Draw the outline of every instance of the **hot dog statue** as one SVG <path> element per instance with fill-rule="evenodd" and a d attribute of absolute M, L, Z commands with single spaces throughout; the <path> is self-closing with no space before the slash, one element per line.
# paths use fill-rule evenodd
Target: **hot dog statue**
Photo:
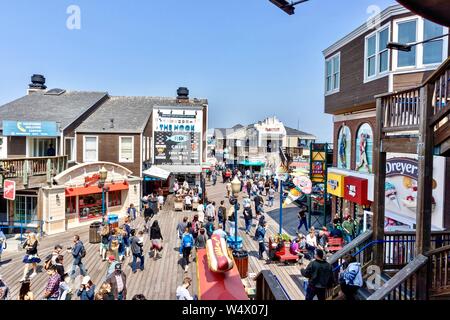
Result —
<path fill-rule="evenodd" d="M 229 256 L 226 241 L 218 235 L 212 235 L 211 239 L 207 240 L 206 250 L 209 269 L 213 272 L 225 272 L 231 270 L 233 267 L 233 259 Z"/>

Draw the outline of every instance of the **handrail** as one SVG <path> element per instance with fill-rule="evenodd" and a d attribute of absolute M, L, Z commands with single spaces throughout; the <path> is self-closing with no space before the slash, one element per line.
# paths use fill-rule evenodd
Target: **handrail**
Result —
<path fill-rule="evenodd" d="M 31 160 L 39 160 L 54 159 L 63 158 L 67 158 L 68 156 L 64 155 L 66 156 L 57 156 L 39 157 L 29 157 L 11 158 L 6 158 L 0 159 L 0 162 L 9 161 L 14 161 Z"/>
<path fill-rule="evenodd" d="M 450 245 L 446 246 L 445 246 L 434 249 L 430 251 L 425 254 L 428 258 L 429 257 L 433 255 L 438 254 L 442 252 L 449 251 L 450 249 Z"/>
<path fill-rule="evenodd" d="M 430 76 L 423 82 L 421 86 L 425 86 L 427 84 L 432 84 L 441 74 L 446 68 L 450 67 L 450 57 L 448 57 Z"/>
<path fill-rule="evenodd" d="M 261 270 L 259 274 L 257 275 L 256 280 L 256 300 L 286 300 L 290 299 L 286 291 L 277 278 L 270 270 Z"/>
<path fill-rule="evenodd" d="M 365 241 L 369 240 L 373 236 L 373 232 L 371 229 L 360 235 L 351 242 L 348 244 L 341 250 L 332 255 L 329 259 L 327 259 L 330 264 L 332 265 L 337 262 L 340 258 L 341 259 L 352 250 L 358 247 L 359 246 Z"/>
<path fill-rule="evenodd" d="M 415 275 L 417 271 L 424 267 L 427 263 L 429 257 L 423 256 L 425 255 L 420 254 L 411 262 L 396 274 L 388 281 L 378 290 L 371 295 L 367 300 L 383 300 L 395 290 L 400 287 L 406 281 L 411 278 Z"/>
<path fill-rule="evenodd" d="M 284 294 L 285 294 L 288 299 L 288 300 L 292 300 L 286 289 L 285 289 L 283 285 L 280 281 L 276 275 L 273 275 L 276 281 L 277 281 L 281 288 Z"/>

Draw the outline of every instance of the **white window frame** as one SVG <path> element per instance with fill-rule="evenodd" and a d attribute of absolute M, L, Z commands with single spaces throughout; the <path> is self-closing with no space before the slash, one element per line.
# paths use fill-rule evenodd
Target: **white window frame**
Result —
<path fill-rule="evenodd" d="M 134 163 L 134 136 L 119 136 L 119 163 Z M 122 158 L 122 148 L 121 150 L 122 144 L 122 139 L 124 138 L 131 138 L 131 144 L 132 142 L 131 151 L 132 149 L 131 155 L 131 159 L 129 160 Z"/>
<path fill-rule="evenodd" d="M 416 60 L 414 66 L 398 67 L 398 51 L 393 49 L 392 60 L 392 70 L 395 71 L 410 71 L 408 70 L 421 71 L 434 70 L 447 58 L 448 54 L 448 36 L 442 37 L 443 43 L 442 61 L 438 63 L 428 64 L 423 64 L 423 58 L 424 48 L 423 44 L 416 45 Z M 393 42 L 398 42 L 398 24 L 401 23 L 415 20 L 417 21 L 416 28 L 416 42 L 420 42 L 424 40 L 424 23 L 425 19 L 421 17 L 417 16 L 409 17 L 393 20 Z M 449 31 L 449 27 L 443 27 L 443 34 L 447 34 Z"/>
<path fill-rule="evenodd" d="M 90 135 L 86 135 L 88 136 L 83 136 L 83 162 L 98 162 L 99 148 L 99 140 L 98 136 Z M 96 140 L 96 156 L 95 160 L 87 160 L 86 157 L 86 138 L 95 138 Z"/>
<path fill-rule="evenodd" d="M 341 79 L 341 56 L 340 52 L 339 52 L 331 56 L 325 60 L 325 79 L 324 84 L 325 96 L 327 96 L 336 93 L 340 91 Z M 327 91 L 327 62 L 331 62 L 332 67 L 331 72 L 331 88 L 334 88 L 334 75 L 336 74 L 336 70 L 334 70 L 334 65 L 333 61 L 337 56 L 339 59 L 338 74 L 339 72 L 339 81 L 338 85 L 336 89 L 332 89 Z"/>
<path fill-rule="evenodd" d="M 76 160 L 76 154 L 75 141 L 76 141 L 74 137 L 65 137 L 64 140 L 64 151 L 63 151 L 65 154 L 66 148 L 65 150 L 66 146 L 68 140 L 71 140 L 71 149 L 72 157 L 70 160 L 68 157 L 68 162 L 75 162 Z"/>
<path fill-rule="evenodd" d="M 387 60 L 388 58 L 388 66 L 386 71 L 380 72 L 380 53 L 386 49 L 380 50 L 379 45 L 380 33 L 388 29 L 388 42 L 391 38 L 391 30 L 390 23 L 389 23 L 382 26 L 378 29 L 371 33 L 366 36 L 364 40 L 364 83 L 366 83 L 383 77 L 389 74 L 391 69 L 390 61 L 391 59 L 391 55 L 390 50 L 387 49 L 388 55 Z M 372 37 L 375 36 L 375 74 L 371 76 L 368 76 L 368 54 L 367 56 L 368 39 Z"/>

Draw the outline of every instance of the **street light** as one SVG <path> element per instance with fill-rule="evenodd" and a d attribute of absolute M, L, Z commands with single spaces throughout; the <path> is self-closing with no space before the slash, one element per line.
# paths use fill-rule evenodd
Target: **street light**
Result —
<path fill-rule="evenodd" d="M 241 187 L 241 183 L 239 179 L 238 180 L 237 175 L 236 175 L 231 183 L 232 190 L 233 196 L 230 200 L 230 204 L 234 205 L 234 226 L 235 230 L 234 249 L 237 250 L 238 248 L 238 235 L 237 237 L 238 229 L 238 213 L 239 207 L 238 200 L 239 194 Z"/>
<path fill-rule="evenodd" d="M 303 0 L 292 2 L 290 2 L 286 0 L 269 0 L 270 2 L 278 7 L 282 10 L 289 15 L 293 15 L 295 12 L 295 6 L 299 4 L 310 0 Z"/>
<path fill-rule="evenodd" d="M 106 208 L 105 201 L 105 193 L 107 190 L 107 188 L 105 188 L 106 178 L 107 180 L 108 173 L 107 169 L 103 166 L 99 171 L 99 186 L 102 190 L 102 219 L 103 225 L 105 222 L 105 206 Z"/>
<path fill-rule="evenodd" d="M 415 46 L 419 44 L 422 44 L 430 42 L 444 37 L 449 36 L 449 34 L 445 34 L 438 36 L 419 42 L 412 43 L 410 44 L 406 44 L 395 42 L 391 42 L 387 43 L 386 48 L 388 49 L 402 51 L 406 52 L 410 52 L 413 46 Z"/>

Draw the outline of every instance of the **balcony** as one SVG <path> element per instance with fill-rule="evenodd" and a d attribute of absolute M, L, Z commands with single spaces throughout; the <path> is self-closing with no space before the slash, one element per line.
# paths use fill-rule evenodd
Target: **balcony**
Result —
<path fill-rule="evenodd" d="M 3 179 L 10 179 L 16 181 L 16 186 L 17 190 L 28 188 L 40 187 L 47 184 L 51 184 L 53 177 L 67 169 L 68 163 L 68 156 L 58 156 L 54 157 L 45 157 L 23 158 L 12 158 L 0 160 L 0 167 L 4 169 Z"/>

